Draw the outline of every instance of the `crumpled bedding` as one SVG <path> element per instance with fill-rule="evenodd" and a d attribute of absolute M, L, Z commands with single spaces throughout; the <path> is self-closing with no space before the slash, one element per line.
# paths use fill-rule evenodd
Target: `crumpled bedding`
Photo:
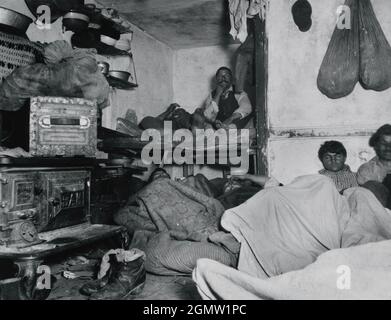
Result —
<path fill-rule="evenodd" d="M 203 258 L 210 258 L 231 266 L 236 266 L 239 247 L 233 249 L 237 243 L 234 238 L 226 238 L 219 230 L 221 216 L 225 209 L 219 201 L 203 193 L 211 193 L 201 179 L 197 181 L 193 179 L 183 182 L 174 181 L 167 178 L 159 178 L 151 183 L 136 195 L 137 206 L 129 206 L 121 210 L 115 215 L 114 219 L 117 224 L 126 226 L 129 232 L 134 235 L 131 246 L 147 252 L 146 271 L 161 275 L 181 275 L 186 274 L 190 275 L 195 266 L 198 259 Z"/>
<path fill-rule="evenodd" d="M 260 279 L 226 266 L 214 261 L 202 259 L 197 262 L 197 267 L 194 271 L 193 277 L 197 284 L 198 289 L 203 299 L 244 300 L 272 299 L 291 300 L 391 300 L 391 241 L 382 241 L 348 248 L 336 249 L 324 253 L 312 264 L 299 271 L 294 271 L 266 279 Z"/>
<path fill-rule="evenodd" d="M 300 177 L 284 187 L 275 187 L 262 191 L 241 206 L 227 211 L 222 218 L 222 226 L 232 233 L 241 244 L 238 270 L 230 270 L 212 261 L 201 261 L 194 273 L 195 279 L 204 297 L 214 298 L 218 297 L 222 298 L 231 297 L 236 299 L 245 298 L 287 298 L 302 297 L 299 293 L 296 297 L 294 288 L 290 291 L 291 295 L 283 293 L 288 289 L 299 286 L 306 297 L 332 297 L 330 291 L 325 291 L 324 295 L 318 290 L 318 286 L 309 281 L 299 282 L 293 271 L 308 267 L 314 274 L 312 280 L 321 287 L 328 278 L 323 276 L 324 270 L 329 268 L 329 262 L 323 264 L 324 258 L 320 258 L 315 266 L 311 267 L 312 263 L 326 252 L 326 258 L 335 253 L 338 257 L 338 249 L 391 239 L 391 213 L 382 206 L 371 192 L 363 188 L 350 188 L 341 196 L 329 178 L 317 175 Z M 375 270 L 382 274 L 389 268 L 389 259 L 380 245 L 378 252 L 379 256 Z M 359 265 L 365 268 L 372 265 L 363 258 Z M 298 273 L 303 280 L 306 273 L 305 269 Z M 356 290 L 364 288 L 366 283 L 360 283 Z M 260 279 L 284 279 L 274 282 L 267 280 L 255 280 Z M 370 294 L 383 296 L 386 294 L 377 292 Z M 343 252 L 350 256 L 350 248 Z M 353 259 L 358 251 L 352 250 Z M 228 291 L 236 292 L 229 296 Z M 371 250 L 368 249 L 367 260 Z M 291 271 L 295 276 L 289 277 Z M 358 272 L 363 272 L 359 267 Z"/>
<path fill-rule="evenodd" d="M 344 198 L 339 194 L 331 179 L 317 175 L 298 177 L 290 184 L 283 187 L 268 188 L 260 192 L 240 206 L 226 211 L 221 222 L 224 229 L 232 233 L 241 244 L 241 249 L 238 269 L 255 276 L 275 276 L 290 271 L 300 269 L 313 262 L 322 252 L 341 247 L 341 235 L 350 216 L 348 204 Z"/>
<path fill-rule="evenodd" d="M 116 223 L 127 226 L 129 231 L 133 231 L 142 229 L 159 232 L 170 231 L 174 230 L 185 234 L 187 239 L 195 241 L 206 241 L 209 236 L 219 230 L 220 219 L 224 211 L 224 208 L 219 201 L 211 197 L 205 195 L 193 188 L 182 183 L 166 178 L 159 178 L 151 183 L 137 194 L 136 199 L 137 207 L 126 207 L 115 215 L 115 219 Z"/>

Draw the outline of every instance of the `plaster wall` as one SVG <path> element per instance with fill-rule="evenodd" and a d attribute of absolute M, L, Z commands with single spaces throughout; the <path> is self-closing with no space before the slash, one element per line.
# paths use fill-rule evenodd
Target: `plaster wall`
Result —
<path fill-rule="evenodd" d="M 337 21 L 337 6 L 344 4 L 344 0 L 311 0 L 313 24 L 309 32 L 301 32 L 294 23 L 290 9 L 296 0 L 272 0 L 270 4 L 267 26 L 267 31 L 269 42 L 269 64 L 268 109 L 271 134 L 268 153 L 270 173 L 285 183 L 291 181 L 296 175 L 316 172 L 321 165 L 317 159 L 317 151 L 321 143 L 327 140 L 341 140 L 346 144 L 349 154 L 348 163 L 355 169 L 373 153 L 368 146 L 369 135 L 378 127 L 391 119 L 391 89 L 382 92 L 366 91 L 358 83 L 353 93 L 342 99 L 333 100 L 323 95 L 317 88 L 317 78 L 320 66 L 324 57 Z M 372 2 L 377 17 L 387 38 L 391 41 L 391 3 L 387 0 L 377 0 Z M 359 158 L 359 154 L 368 156 Z"/>

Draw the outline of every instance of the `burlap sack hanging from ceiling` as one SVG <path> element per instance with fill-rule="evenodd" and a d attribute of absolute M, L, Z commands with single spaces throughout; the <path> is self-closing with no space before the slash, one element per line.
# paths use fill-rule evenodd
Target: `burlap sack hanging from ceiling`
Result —
<path fill-rule="evenodd" d="M 376 16 L 370 0 L 359 0 L 359 12 L 360 34 L 360 82 L 363 88 L 370 90 L 383 91 L 391 87 L 391 48 Z"/>
<path fill-rule="evenodd" d="M 336 99 L 349 95 L 354 89 L 359 79 L 360 70 L 359 69 L 360 61 L 359 27 L 358 0 L 346 0 L 345 5 L 350 8 L 350 16 L 351 28 L 341 28 L 340 24 L 336 26 L 329 45 L 318 74 L 317 83 L 319 90 L 329 98 Z"/>

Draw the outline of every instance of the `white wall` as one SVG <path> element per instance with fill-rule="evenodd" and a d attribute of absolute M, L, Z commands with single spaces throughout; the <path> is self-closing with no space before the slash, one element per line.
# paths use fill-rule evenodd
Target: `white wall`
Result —
<path fill-rule="evenodd" d="M 158 115 L 162 110 L 166 109 L 173 99 L 173 51 L 166 45 L 158 41 L 136 27 L 133 26 L 134 35 L 132 45 L 132 50 L 135 62 L 137 78 L 140 86 L 136 89 L 131 91 L 119 90 L 112 90 L 111 95 L 111 106 L 104 110 L 103 121 L 104 125 L 114 129 L 117 117 L 124 116 L 128 108 L 134 109 L 138 116 L 139 120 L 148 115 Z M 39 30 L 35 24 L 31 25 L 27 33 L 30 40 L 44 42 L 50 42 L 64 38 L 62 31 L 62 20 L 61 18 L 52 25 L 50 30 Z M 0 0 L 0 5 L 34 18 L 23 0 Z M 97 56 L 97 59 L 107 61 L 111 64 L 112 70 L 116 69 L 125 71 L 129 69 L 129 60 L 121 58 L 109 59 Z M 90 0 L 85 3 L 94 3 L 94 0 Z"/>
<path fill-rule="evenodd" d="M 287 182 L 297 175 L 316 172 L 321 166 L 317 158 L 317 151 L 321 143 L 326 140 L 342 140 L 346 143 L 349 155 L 348 161 L 355 169 L 372 154 L 367 142 L 371 132 L 391 119 L 391 89 L 383 92 L 366 91 L 358 83 L 353 93 L 342 99 L 332 100 L 323 95 L 317 88 L 317 75 L 335 27 L 336 19 L 336 11 L 339 5 L 343 4 L 345 0 L 312 0 L 313 16 L 313 25 L 310 31 L 305 33 L 300 32 L 292 20 L 291 7 L 296 0 L 272 0 L 270 4 L 267 26 L 269 42 L 269 70 L 268 101 L 269 121 L 272 132 L 269 147 L 270 172 L 282 181 Z M 391 40 L 391 4 L 389 0 L 377 0 L 372 2 L 377 16 L 388 39 Z M 360 158 L 358 154 L 367 155 Z"/>
<path fill-rule="evenodd" d="M 140 122 L 146 116 L 156 116 L 166 109 L 173 101 L 173 50 L 166 45 L 158 41 L 136 27 L 134 25 L 132 29 L 134 32 L 132 46 L 132 51 L 136 70 L 136 74 L 139 87 L 132 90 L 113 90 L 111 96 L 111 107 L 104 109 L 104 126 L 115 129 L 116 119 L 125 115 L 127 110 L 131 109 L 135 110 Z M 114 58 L 105 60 L 110 63 L 112 70 L 129 70 L 129 60 L 126 58 Z"/>
<path fill-rule="evenodd" d="M 213 88 L 215 74 L 218 68 L 222 66 L 227 66 L 233 69 L 234 55 L 239 45 L 238 44 L 227 46 L 214 46 L 185 49 L 175 51 L 174 58 L 173 87 L 174 93 L 173 100 L 189 112 L 193 112 L 197 108 L 203 105 L 208 95 Z M 194 171 L 195 174 L 200 173 L 204 174 L 207 178 L 212 179 L 218 177 L 222 177 L 222 171 L 206 166 L 195 166 Z M 171 172 L 175 177 L 182 176 L 182 169 L 179 167 L 174 167 Z"/>
<path fill-rule="evenodd" d="M 222 66 L 227 66 L 232 68 L 233 64 L 234 54 L 239 45 L 232 45 L 228 46 L 216 46 L 177 50 L 174 56 L 174 71 L 173 75 L 174 101 L 190 112 L 194 111 L 194 109 L 201 106 L 211 91 L 215 74 L 218 68 Z"/>

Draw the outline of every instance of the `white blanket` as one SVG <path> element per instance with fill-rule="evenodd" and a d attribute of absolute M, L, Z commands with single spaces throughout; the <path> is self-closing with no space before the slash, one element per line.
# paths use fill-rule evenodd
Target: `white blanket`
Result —
<path fill-rule="evenodd" d="M 349 248 L 332 250 L 321 255 L 316 262 L 299 271 L 295 271 L 267 279 L 260 279 L 210 260 L 203 259 L 198 261 L 193 277 L 197 284 L 201 296 L 205 299 L 243 300 L 266 299 L 283 299 L 287 300 L 302 299 L 312 300 L 319 299 L 332 299 L 336 300 L 343 299 L 347 300 L 370 299 L 387 300 L 391 299 L 391 241 L 383 241 Z"/>
<path fill-rule="evenodd" d="M 222 225 L 235 236 L 241 244 L 241 249 L 238 270 L 222 268 L 211 261 L 201 260 L 193 274 L 203 296 L 211 298 L 218 297 L 223 298 L 227 295 L 233 295 L 233 299 L 248 298 L 292 298 L 296 295 L 285 295 L 286 288 L 292 288 L 291 293 L 296 292 L 296 286 L 292 284 L 292 279 L 298 279 L 295 275 L 291 279 L 288 272 L 301 269 L 307 266 L 313 274 L 312 280 L 301 282 L 302 292 L 299 297 L 319 296 L 331 298 L 330 292 L 335 293 L 335 281 L 330 282 L 329 276 L 336 274 L 336 263 L 340 265 L 338 249 L 334 254 L 335 249 L 391 239 L 391 215 L 381 205 L 370 191 L 362 188 L 354 188 L 349 190 L 341 197 L 330 179 L 318 175 L 300 177 L 287 186 L 263 190 L 240 207 L 226 211 L 222 219 Z M 384 274 L 391 259 L 384 252 L 381 247 L 378 251 L 376 270 Z M 346 250 L 342 255 L 350 257 L 351 249 L 354 262 L 359 258 L 355 248 Z M 324 294 L 317 291 L 317 284 L 332 288 Z M 373 267 L 367 258 L 358 264 L 369 268 Z M 313 267 L 309 266 L 322 254 L 329 250 Z M 298 274 L 304 279 L 307 272 L 305 268 Z M 364 271 L 358 268 L 360 277 Z M 226 285 L 236 287 L 227 289 Z M 214 290 L 208 290 L 211 285 Z"/>

